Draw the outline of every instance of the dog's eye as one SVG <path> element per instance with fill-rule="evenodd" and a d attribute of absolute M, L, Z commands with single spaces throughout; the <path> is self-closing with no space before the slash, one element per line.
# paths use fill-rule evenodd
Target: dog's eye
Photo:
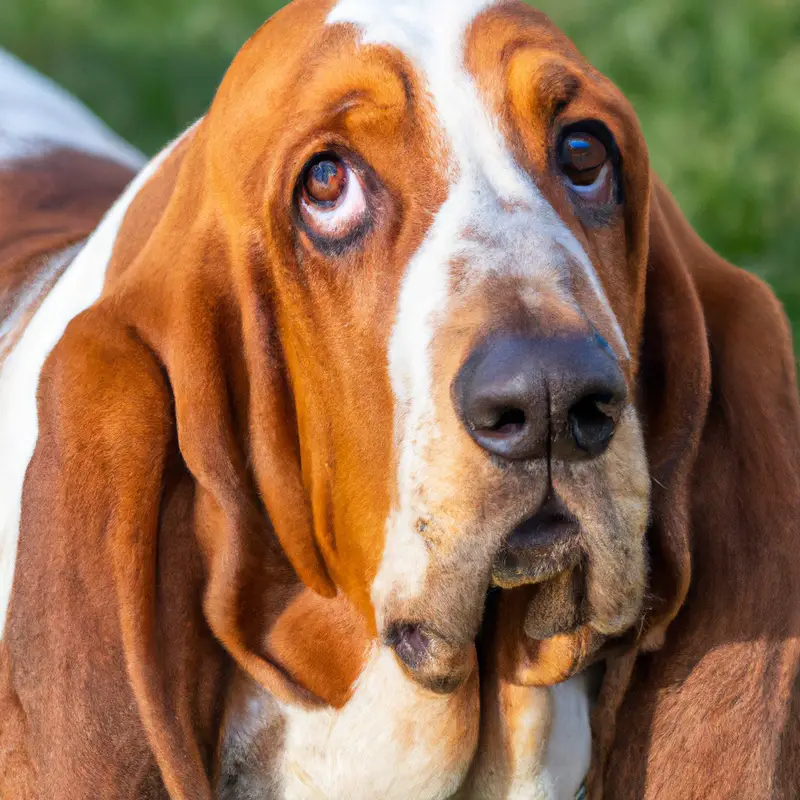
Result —
<path fill-rule="evenodd" d="M 339 200 L 344 193 L 347 186 L 348 176 L 346 167 L 342 162 L 334 157 L 326 157 L 311 163 L 307 169 L 304 182 L 304 188 L 305 196 L 310 202 L 323 208 L 328 208 Z"/>
<path fill-rule="evenodd" d="M 299 204 L 301 216 L 312 233 L 326 237 L 343 237 L 353 232 L 366 219 L 367 207 L 363 186 L 358 174 L 343 159 L 332 153 L 324 153 L 315 157 L 306 165 L 301 176 Z"/>
<path fill-rule="evenodd" d="M 559 165 L 562 171 L 573 186 L 578 189 L 591 187 L 598 181 L 608 161 L 608 154 L 606 146 L 595 136 L 586 132 L 574 132 L 564 137 L 559 151 Z"/>

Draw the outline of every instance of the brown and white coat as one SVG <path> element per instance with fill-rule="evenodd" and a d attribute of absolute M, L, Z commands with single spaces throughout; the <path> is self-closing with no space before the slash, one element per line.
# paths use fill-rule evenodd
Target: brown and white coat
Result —
<path fill-rule="evenodd" d="M 0 791 L 3 797 L 344 798 L 572 798 L 587 775 L 592 798 L 789 797 L 800 782 L 795 682 L 798 665 L 798 407 L 790 339 L 780 307 L 762 283 L 722 261 L 699 241 L 649 167 L 645 144 L 629 103 L 546 18 L 521 3 L 484 0 L 296 0 L 260 29 L 237 55 L 207 115 L 133 177 L 138 156 L 78 107 L 10 59 L 0 63 L 31 107 L 0 107 L 0 370 L 0 590 L 8 607 L 0 645 Z M 516 461 L 490 456 L 465 421 L 457 389 L 466 365 L 500 335 L 538 342 L 599 342 L 620 379 L 612 437 L 591 459 L 564 454 L 564 432 L 550 419 L 545 450 Z M 607 137 L 609 160 L 587 191 L 567 181 L 556 157 L 564 134 L 587 126 Z M 322 153 L 346 169 L 346 192 L 331 206 L 308 204 L 302 178 Z M 555 501 L 574 532 L 568 544 L 513 547 Z M 589 665 L 602 679 L 593 713 L 590 770 Z"/>

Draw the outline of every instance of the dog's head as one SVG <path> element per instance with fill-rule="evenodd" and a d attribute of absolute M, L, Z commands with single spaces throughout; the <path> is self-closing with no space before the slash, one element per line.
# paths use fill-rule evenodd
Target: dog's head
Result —
<path fill-rule="evenodd" d="M 209 797 L 210 752 L 220 742 L 223 778 L 240 778 L 243 757 L 259 772 L 261 733 L 276 755 L 271 725 L 304 701 L 342 708 L 368 683 L 355 710 L 371 721 L 373 698 L 398 700 L 389 738 L 413 739 L 437 796 L 450 795 L 478 750 L 477 786 L 506 755 L 494 729 L 513 739 L 515 720 L 538 760 L 550 722 L 525 715 L 518 684 L 555 683 L 580 666 L 603 639 L 633 627 L 639 649 L 659 648 L 698 571 L 709 631 L 750 583 L 751 561 L 761 564 L 756 594 L 789 559 L 751 550 L 735 581 L 717 581 L 738 553 L 719 532 L 722 519 L 749 543 L 766 518 L 777 531 L 791 514 L 787 439 L 773 434 L 798 414 L 787 329 L 772 296 L 705 248 L 651 172 L 639 127 L 625 99 L 541 16 L 522 3 L 481 0 L 409 0 L 390 2 L 296 0 L 259 31 L 236 58 L 207 116 L 150 164 L 100 225 L 60 287 L 62 298 L 80 284 L 103 295 L 70 323 L 46 361 L 38 385 L 38 440 L 28 469 L 9 631 L 10 646 L 38 668 L 14 680 L 48 709 L 84 709 L 89 720 L 109 697 L 135 737 L 145 732 L 168 791 Z M 58 712 L 49 735 L 56 753 L 102 752 L 102 727 L 70 725 L 73 715 Z M 632 652 L 608 661 L 598 708 L 612 723 L 632 673 Z M 64 681 L 65 662 L 97 665 L 106 685 L 87 696 L 84 679 Z M 762 631 L 763 603 L 750 602 L 737 618 L 737 644 Z M 624 700 L 649 712 L 673 672 Z M 73 759 L 58 756 L 46 786 L 74 778 Z M 233 658 L 246 677 L 220 716 Z M 674 647 L 674 663 L 695 663 L 709 645 Z M 641 719 L 627 734 L 634 752 L 646 731 Z M 697 617 L 682 617 L 684 642 L 696 635 Z M 642 614 L 647 520 L 648 614 Z M 355 726 L 371 743 L 382 720 Z M 414 715 L 417 700 L 437 721 L 429 726 Z M 756 487 L 743 520 L 737 499 Z M 613 725 L 599 738 L 600 767 Z M 75 311 L 86 298 L 77 291 L 65 307 Z M 414 725 L 435 741 L 420 747 Z M 402 771 L 389 780 L 408 794 Z M 397 758 L 409 775 L 420 762 Z"/>
<path fill-rule="evenodd" d="M 344 591 L 417 679 L 444 689 L 464 677 L 488 588 L 569 582 L 576 609 L 570 623 L 613 635 L 629 626 L 640 611 L 645 575 L 643 536 L 647 519 L 649 482 L 634 389 L 642 325 L 649 170 L 645 145 L 630 105 L 543 16 L 521 3 L 450 3 L 381 5 L 345 0 L 335 4 L 295 2 L 263 27 L 237 56 L 200 131 L 209 182 L 242 299 L 250 386 L 250 450 L 257 482 L 280 541 L 303 581 L 321 591 Z M 265 362 L 280 361 L 278 374 Z"/>
<path fill-rule="evenodd" d="M 265 523 L 268 519 L 297 576 L 322 595 L 345 594 L 360 613 L 370 635 L 392 648 L 415 681 L 443 691 L 458 685 L 475 663 L 473 649 L 488 589 L 539 585 L 535 635 L 580 631 L 608 635 L 627 629 L 640 613 L 645 575 L 644 533 L 648 514 L 649 480 L 635 390 L 643 323 L 650 174 L 643 137 L 628 103 L 541 14 L 518 2 L 373 3 L 297 0 L 272 18 L 239 52 L 205 118 L 181 142 L 126 218 L 107 287 L 115 314 L 126 315 L 163 362 L 173 394 L 181 455 L 199 488 L 197 526 L 209 565 L 205 613 L 218 638 L 255 679 L 267 681 L 256 643 L 279 606 L 275 576 L 265 579 Z"/>

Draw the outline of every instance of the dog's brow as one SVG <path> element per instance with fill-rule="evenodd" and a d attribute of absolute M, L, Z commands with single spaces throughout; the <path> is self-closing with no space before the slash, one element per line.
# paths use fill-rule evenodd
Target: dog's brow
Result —
<path fill-rule="evenodd" d="M 366 88 L 350 90 L 332 101 L 327 108 L 327 116 L 334 117 L 362 108 L 390 112 L 396 109 L 396 107 L 409 104 L 413 98 L 409 79 L 402 72 L 398 71 L 397 75 L 399 82 L 403 87 L 404 93 L 403 99 L 396 102 L 386 102 L 383 96 L 379 101 L 370 90 Z"/>
<path fill-rule="evenodd" d="M 543 66 L 538 76 L 537 84 L 538 94 L 541 102 L 547 105 L 555 116 L 565 110 L 576 98 L 580 92 L 581 82 L 579 78 L 562 64 L 555 62 L 550 62 Z"/>

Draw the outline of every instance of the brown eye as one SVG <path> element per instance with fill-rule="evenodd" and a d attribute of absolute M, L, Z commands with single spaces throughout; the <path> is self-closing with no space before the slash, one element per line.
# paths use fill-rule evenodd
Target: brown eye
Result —
<path fill-rule="evenodd" d="M 369 209 L 362 177 L 346 160 L 330 152 L 319 154 L 306 164 L 298 181 L 298 212 L 307 232 L 317 237 L 318 242 L 324 240 L 337 241 L 352 235 L 368 222 Z"/>
<path fill-rule="evenodd" d="M 561 145 L 559 155 L 559 166 L 571 183 L 577 187 L 586 187 L 592 185 L 599 176 L 608 159 L 608 154 L 605 145 L 594 135 L 584 132 L 575 132 L 566 136 Z"/>
<path fill-rule="evenodd" d="M 330 156 L 316 161 L 308 167 L 303 184 L 304 193 L 308 201 L 322 208 L 328 208 L 335 204 L 344 194 L 347 184 L 348 174 L 345 165 L 337 158 Z"/>

